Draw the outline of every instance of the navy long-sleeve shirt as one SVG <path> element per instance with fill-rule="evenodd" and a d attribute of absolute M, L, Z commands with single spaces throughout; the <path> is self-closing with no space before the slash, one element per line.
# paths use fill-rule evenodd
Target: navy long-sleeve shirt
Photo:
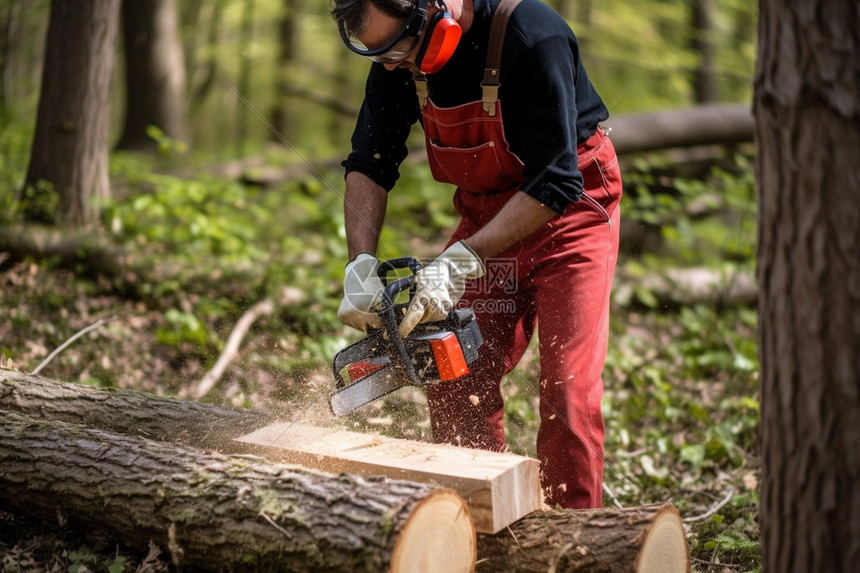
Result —
<path fill-rule="evenodd" d="M 581 60 L 577 40 L 567 24 L 556 12 L 538 0 L 523 0 L 511 15 L 502 53 L 499 98 L 502 103 L 503 126 L 511 150 L 524 164 L 524 181 L 519 188 L 559 213 L 582 195 L 582 177 L 577 168 L 576 147 L 596 131 L 598 123 L 609 117 L 607 108 L 589 80 Z M 367 78 L 365 96 L 352 138 L 353 150 L 343 163 L 347 172 L 355 170 L 365 174 L 389 192 L 399 177 L 399 167 L 407 154 L 406 141 L 412 125 L 421 118 L 412 73 L 406 69 L 386 70 L 381 64 L 373 63 Z M 430 99 L 438 107 L 452 107 L 481 99 L 481 83 L 485 69 L 492 13 L 499 0 L 474 0 L 475 15 L 471 27 L 463 36 L 452 58 L 438 73 L 427 76 Z"/>

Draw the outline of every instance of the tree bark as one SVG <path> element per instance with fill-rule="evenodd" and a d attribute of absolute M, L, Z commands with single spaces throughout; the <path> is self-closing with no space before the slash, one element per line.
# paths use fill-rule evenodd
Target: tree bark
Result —
<path fill-rule="evenodd" d="M 174 563 L 205 570 L 234 571 L 416 571 L 416 563 L 439 562 L 448 571 L 470 571 L 475 558 L 475 532 L 464 503 L 455 492 L 423 484 L 379 478 L 364 479 L 344 474 L 336 476 L 268 464 L 256 459 L 232 457 L 59 422 L 37 421 L 7 413 L 0 422 L 0 509 L 25 512 L 98 530 L 144 550 L 151 540 L 168 551 Z"/>
<path fill-rule="evenodd" d="M 34 139 L 21 202 L 26 220 L 53 224 L 64 222 L 79 226 L 97 220 L 99 202 L 109 198 L 108 158 L 109 90 L 120 0 L 82 0 L 77 2 L 55 0 L 51 7 L 41 88 Z"/>
<path fill-rule="evenodd" d="M 148 150 L 157 150 L 157 142 L 147 134 L 148 127 L 155 126 L 172 139 L 188 143 L 186 110 L 185 65 L 182 45 L 179 38 L 177 11 L 173 0 L 127 0 L 123 2 L 122 15 L 125 52 L 126 92 L 126 112 L 123 133 L 117 146 L 121 149 Z"/>
<path fill-rule="evenodd" d="M 783 573 L 821 571 L 848 573 L 855 570 L 860 559 L 860 409 L 860 256 L 860 57 L 860 7 L 857 2 L 764 0 L 760 1 L 759 50 L 755 82 L 756 174 L 759 193 L 759 350 L 761 358 L 761 412 L 762 466 L 761 518 L 764 570 Z"/>
<path fill-rule="evenodd" d="M 678 510 L 667 504 L 620 509 L 608 508 L 588 510 L 558 510 L 546 513 L 534 513 L 513 524 L 509 530 L 493 535 L 479 535 L 477 573 L 498 573 L 593 572 L 686 573 L 690 567 L 687 544 Z"/>
<path fill-rule="evenodd" d="M 154 396 L 135 391 L 119 389 L 108 390 L 85 385 L 57 381 L 19 372 L 0 369 L 0 410 L 40 419 L 62 421 L 160 441 L 179 443 L 194 447 L 224 451 L 240 451 L 231 445 L 233 439 L 249 433 L 274 421 L 275 417 L 261 410 L 228 409 L 201 403 Z M 243 447 L 241 452 L 247 452 L 249 448 Z"/>

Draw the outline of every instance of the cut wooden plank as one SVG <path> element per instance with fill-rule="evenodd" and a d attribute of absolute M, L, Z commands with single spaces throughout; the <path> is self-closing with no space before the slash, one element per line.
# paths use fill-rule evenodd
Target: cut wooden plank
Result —
<path fill-rule="evenodd" d="M 283 422 L 269 425 L 234 441 L 257 446 L 256 452 L 264 452 L 266 458 L 298 464 L 324 471 L 368 475 L 382 475 L 393 478 L 435 484 L 456 490 L 469 506 L 477 532 L 494 534 L 528 514 L 542 507 L 539 479 L 539 462 L 531 458 L 510 454 L 393 438 L 297 423 Z"/>

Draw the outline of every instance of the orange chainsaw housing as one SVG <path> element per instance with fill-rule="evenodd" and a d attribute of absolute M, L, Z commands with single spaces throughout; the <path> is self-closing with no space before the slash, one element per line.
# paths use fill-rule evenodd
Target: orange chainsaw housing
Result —
<path fill-rule="evenodd" d="M 439 379 L 444 381 L 458 378 L 470 372 L 461 346 L 456 335 L 450 331 L 443 337 L 430 340 L 431 345 L 439 375 Z"/>

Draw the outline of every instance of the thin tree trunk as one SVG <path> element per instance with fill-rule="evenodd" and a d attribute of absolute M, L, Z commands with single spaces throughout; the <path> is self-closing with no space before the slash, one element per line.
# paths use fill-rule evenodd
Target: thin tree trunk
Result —
<path fill-rule="evenodd" d="M 211 53 L 209 47 L 218 43 L 223 23 L 223 3 L 219 0 L 214 0 L 209 7 L 205 10 L 206 16 L 204 21 L 196 20 L 193 27 L 196 31 L 194 43 L 194 52 L 189 59 L 190 64 L 188 68 L 190 70 L 189 81 L 191 87 L 190 103 L 191 101 L 190 112 L 195 115 L 203 109 L 203 105 L 214 84 L 218 69 L 218 61 Z M 202 51 L 204 55 L 198 55 Z"/>
<path fill-rule="evenodd" d="M 11 100 L 10 89 L 12 78 L 12 48 L 16 41 L 20 14 L 20 4 L 18 0 L 10 0 L 0 23 L 0 119 L 4 119 L 2 114 L 8 113 L 6 109 Z"/>
<path fill-rule="evenodd" d="M 120 0 L 56 0 L 51 7 L 37 120 L 29 165 L 22 197 L 22 207 L 26 220 L 51 224 L 66 222 L 76 226 L 97 220 L 98 204 L 109 197 L 108 160 L 109 88 L 120 4 Z"/>
<path fill-rule="evenodd" d="M 121 149 L 152 150 L 157 149 L 157 143 L 147 132 L 150 126 L 158 127 L 166 136 L 188 144 L 188 135 L 186 113 L 185 64 L 182 45 L 179 36 L 177 11 L 174 0 L 124 0 L 122 11 L 126 68 L 126 112 L 124 130 L 117 147 Z"/>
<path fill-rule="evenodd" d="M 245 0 L 242 12 L 242 18 L 239 41 L 239 51 L 240 57 L 238 82 L 236 88 L 240 97 L 236 97 L 236 132 L 234 145 L 237 155 L 242 155 L 244 147 L 249 131 L 248 119 L 251 113 L 243 99 L 250 95 L 251 47 L 254 24 L 255 0 Z"/>
<path fill-rule="evenodd" d="M 782 0 L 760 1 L 759 51 L 755 83 L 756 167 L 759 192 L 759 344 L 761 359 L 761 427 L 763 466 L 761 516 L 764 570 L 783 573 L 819 571 L 846 573 L 855 570 L 860 559 L 860 391 L 860 145 L 860 7 L 857 2 L 814 0 L 799 3 Z"/>
<path fill-rule="evenodd" d="M 279 50 L 279 56 L 275 65 L 275 100 L 272 113 L 272 125 L 278 133 L 270 133 L 270 138 L 275 141 L 279 141 L 281 136 L 290 141 L 292 136 L 292 120 L 289 89 L 291 72 L 297 53 L 299 30 L 300 7 L 299 0 L 282 0 L 282 13 L 278 28 Z"/>
<path fill-rule="evenodd" d="M 712 0 L 693 0 L 691 7 L 692 33 L 692 49 L 699 57 L 699 61 L 694 72 L 693 84 L 694 100 L 696 104 L 705 104 L 718 101 L 717 78 L 715 72 L 713 29 L 713 7 Z"/>

